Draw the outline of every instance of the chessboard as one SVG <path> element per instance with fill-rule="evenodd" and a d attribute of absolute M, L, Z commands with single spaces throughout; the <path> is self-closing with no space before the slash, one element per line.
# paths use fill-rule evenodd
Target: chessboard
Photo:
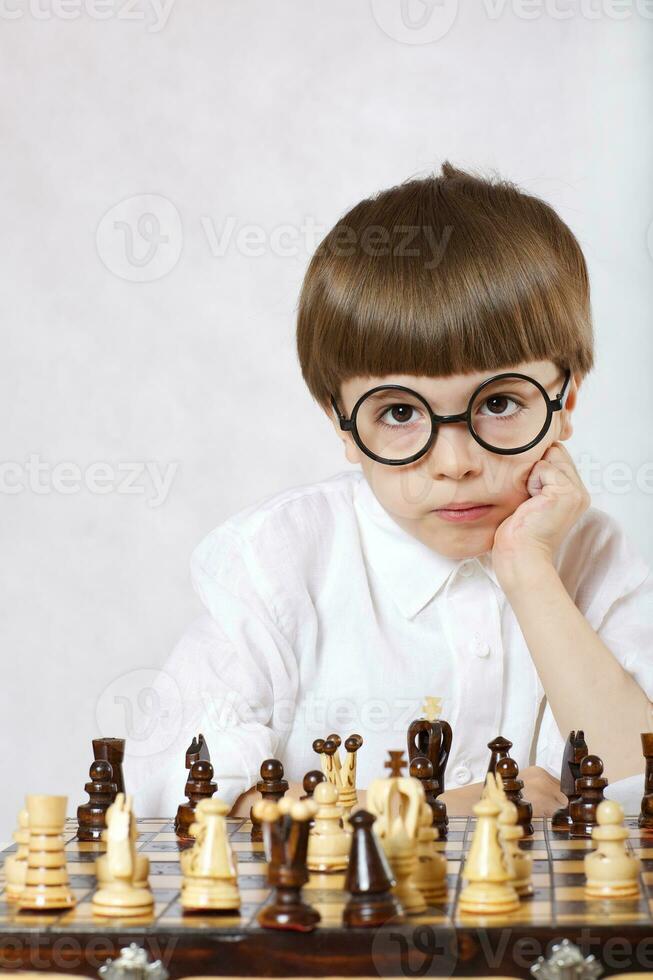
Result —
<path fill-rule="evenodd" d="M 421 976 L 488 975 L 529 976 L 529 967 L 564 937 L 601 961 L 607 974 L 632 970 L 653 969 L 653 836 L 637 829 L 637 817 L 627 817 L 628 847 L 641 858 L 641 896 L 637 899 L 589 900 L 584 897 L 583 856 L 594 846 L 591 840 L 572 839 L 552 831 L 548 820 L 534 820 L 534 834 L 520 843 L 533 859 L 533 896 L 522 899 L 519 911 L 503 916 L 471 916 L 458 911 L 462 870 L 476 819 L 450 817 L 448 837 L 436 845 L 447 857 L 448 896 L 441 906 L 432 906 L 424 914 L 407 917 L 405 924 L 389 924 L 377 929 L 342 927 L 342 911 L 349 894 L 344 889 L 344 873 L 312 874 L 302 894 L 321 914 L 321 922 L 313 932 L 305 933 L 264 929 L 257 923 L 257 913 L 270 897 L 263 843 L 252 842 L 250 820 L 228 818 L 229 834 L 237 865 L 242 906 L 238 913 L 184 913 L 179 902 L 181 879 L 178 841 L 171 819 L 138 819 L 138 850 L 150 859 L 150 883 L 155 899 L 155 913 L 143 919 L 103 919 L 93 914 L 91 900 L 95 886 L 94 861 L 105 845 L 76 841 L 77 821 L 67 820 L 65 834 L 68 871 L 78 905 L 68 912 L 21 912 L 0 897 L 0 968 L 52 970 L 95 976 L 103 963 L 133 941 L 164 963 L 171 977 L 206 976 Z M 0 862 L 17 847 L 9 844 L 0 852 Z"/>

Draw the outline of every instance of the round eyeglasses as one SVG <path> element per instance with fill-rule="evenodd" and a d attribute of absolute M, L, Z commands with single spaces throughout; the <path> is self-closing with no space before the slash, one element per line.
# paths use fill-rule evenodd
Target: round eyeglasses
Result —
<path fill-rule="evenodd" d="M 454 415 L 437 416 L 422 395 L 403 385 L 380 385 L 363 394 L 357 401 L 349 419 L 341 413 L 333 396 L 331 402 L 342 430 L 351 431 L 356 444 L 370 458 L 387 465 L 403 465 L 413 462 L 428 452 L 434 443 L 439 425 L 451 423 L 465 423 L 476 442 L 490 452 L 506 455 L 526 452 L 543 439 L 550 427 L 553 413 L 564 409 L 570 388 L 571 369 L 566 369 L 563 389 L 552 399 L 538 381 L 526 375 L 512 372 L 496 375 L 482 382 L 471 395 L 465 412 Z"/>

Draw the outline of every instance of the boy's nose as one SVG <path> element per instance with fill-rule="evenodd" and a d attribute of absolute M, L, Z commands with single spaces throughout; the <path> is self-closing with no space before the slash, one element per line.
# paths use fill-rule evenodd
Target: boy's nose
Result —
<path fill-rule="evenodd" d="M 476 442 L 465 424 L 454 423 L 438 426 L 434 443 L 427 455 L 429 469 L 432 477 L 445 476 L 458 480 L 470 472 L 477 472 L 481 467 L 481 448 Z"/>

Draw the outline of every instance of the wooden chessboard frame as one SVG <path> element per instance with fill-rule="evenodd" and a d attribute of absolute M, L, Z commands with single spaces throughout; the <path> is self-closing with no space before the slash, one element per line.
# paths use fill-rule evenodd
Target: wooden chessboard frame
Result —
<path fill-rule="evenodd" d="M 322 922 L 314 932 L 305 934 L 261 929 L 255 915 L 269 897 L 262 843 L 251 843 L 249 820 L 228 819 L 230 837 L 237 861 L 242 904 L 240 913 L 184 914 L 179 906 L 179 847 L 171 819 L 139 819 L 138 850 L 151 859 L 150 881 L 155 898 L 155 915 L 145 920 L 104 920 L 92 915 L 91 899 L 95 885 L 92 864 L 104 845 L 76 841 L 76 821 L 66 821 L 65 844 L 71 885 L 79 902 L 74 910 L 59 912 L 20 912 L 0 895 L 0 969 L 36 969 L 95 975 L 99 966 L 133 941 L 166 965 L 172 979 L 194 975 L 255 976 L 362 976 L 489 975 L 529 976 L 529 966 L 542 954 L 547 955 L 553 943 L 567 938 L 602 961 L 607 975 L 632 970 L 653 970 L 653 834 L 638 830 L 636 817 L 628 817 L 629 848 L 641 858 L 641 898 L 608 902 L 584 899 L 583 856 L 594 844 L 588 840 L 573 840 L 551 831 L 549 821 L 534 820 L 535 834 L 523 843 L 533 858 L 534 896 L 522 900 L 520 911 L 501 917 L 460 916 L 457 905 L 463 863 L 476 819 L 451 817 L 448 839 L 437 844 L 447 857 L 449 894 L 442 908 L 430 907 L 425 914 L 409 917 L 405 925 L 388 925 L 379 930 L 342 928 L 342 910 L 348 896 L 343 888 L 344 874 L 312 875 L 303 895 L 322 913 Z M 0 861 L 17 848 L 12 844 L 0 853 Z"/>

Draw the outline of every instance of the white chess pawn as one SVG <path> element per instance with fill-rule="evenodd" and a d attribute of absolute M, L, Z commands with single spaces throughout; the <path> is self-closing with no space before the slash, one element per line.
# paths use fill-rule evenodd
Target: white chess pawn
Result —
<path fill-rule="evenodd" d="M 512 874 L 511 883 L 520 897 L 533 894 L 532 875 L 532 859 L 530 855 L 519 847 L 518 841 L 524 836 L 524 828 L 518 825 L 518 812 L 514 803 L 506 799 L 501 808 L 498 818 L 498 822 L 500 839 L 503 844 L 508 867 Z"/>
<path fill-rule="evenodd" d="M 25 885 L 27 869 L 29 834 L 29 817 L 27 809 L 22 808 L 18 816 L 18 827 L 12 836 L 18 847 L 16 853 L 8 856 L 5 862 L 4 867 L 6 882 L 5 896 L 8 902 L 17 901 Z"/>
<path fill-rule="evenodd" d="M 446 898 L 447 890 L 447 862 L 445 856 L 437 848 L 438 833 L 433 824 L 433 811 L 425 799 L 420 812 L 417 841 L 417 865 L 413 880 L 427 904 L 436 904 Z"/>
<path fill-rule="evenodd" d="M 608 898 L 637 897 L 639 893 L 639 861 L 635 856 L 627 852 L 625 842 L 629 835 L 628 829 L 623 824 L 624 812 L 619 802 L 605 799 L 598 805 L 596 813 L 598 824 L 592 829 L 592 840 L 597 843 L 597 848 L 585 856 L 584 863 L 586 877 L 585 894 L 593 898 Z"/>
<path fill-rule="evenodd" d="M 308 839 L 307 866 L 310 871 L 328 872 L 346 870 L 348 863 L 352 835 L 340 825 L 342 809 L 338 804 L 338 789 L 333 783 L 325 781 L 316 786 L 313 796 L 313 801 L 318 807 Z"/>

